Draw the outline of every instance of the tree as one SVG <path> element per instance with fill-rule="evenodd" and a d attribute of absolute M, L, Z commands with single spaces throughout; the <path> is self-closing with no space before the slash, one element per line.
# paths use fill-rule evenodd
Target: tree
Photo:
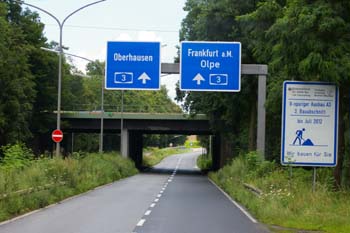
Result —
<path fill-rule="evenodd" d="M 17 141 L 24 141 L 31 137 L 29 122 L 31 118 L 34 99 L 36 95 L 34 78 L 30 71 L 30 67 L 28 61 L 28 51 L 30 48 L 26 42 L 26 36 L 22 29 L 20 20 L 22 16 L 18 13 L 20 8 L 15 4 L 7 4 L 0 2 L 0 34 L 2 35 L 0 38 L 0 87 L 1 91 L 0 96 L 0 144 L 3 145 L 10 143 L 14 143 Z"/>
<path fill-rule="evenodd" d="M 348 123 L 349 89 L 349 80 L 350 59 L 349 54 L 350 46 L 348 42 L 350 37 L 349 24 L 349 1 L 332 1 L 320 0 L 316 1 L 298 0 L 291 0 L 286 3 L 282 1 L 262 1 L 254 12 L 241 17 L 240 20 L 248 26 L 254 41 L 252 49 L 258 60 L 269 63 L 270 77 L 268 87 L 267 112 L 268 118 L 274 122 L 280 122 L 282 82 L 288 79 L 308 81 L 318 81 L 335 82 L 340 88 L 339 137 L 338 162 L 334 175 L 338 186 L 340 186 L 344 155 L 349 154 L 345 149 L 345 127 Z M 269 140 L 274 142 L 279 141 L 280 126 L 271 126 L 268 132 Z M 348 180 L 350 180 L 350 174 L 348 170 Z M 278 149 L 274 152 L 278 153 Z"/>
<path fill-rule="evenodd" d="M 218 134 L 223 134 L 232 141 L 237 154 L 242 150 L 255 150 L 256 133 L 255 133 L 257 114 L 256 110 L 257 90 L 257 80 L 250 77 L 242 77 L 242 89 L 240 93 L 220 93 L 190 92 L 186 93 L 182 92 L 177 87 L 177 101 L 184 101 L 184 109 L 192 114 L 203 113 L 207 114 L 211 122 L 213 128 Z M 248 40 L 244 35 L 240 24 L 237 20 L 238 16 L 250 12 L 255 9 L 255 1 L 226 0 L 212 1 L 214 0 L 204 1 L 188 0 L 184 9 L 189 12 L 183 21 L 180 36 L 181 40 L 229 41 L 241 41 L 243 46 L 242 53 L 243 62 L 250 63 L 256 62 L 252 57 L 252 53 L 244 42 Z"/>

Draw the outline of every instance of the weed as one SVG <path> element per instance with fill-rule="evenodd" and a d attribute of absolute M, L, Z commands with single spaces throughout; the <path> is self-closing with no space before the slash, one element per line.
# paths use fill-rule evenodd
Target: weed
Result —
<path fill-rule="evenodd" d="M 230 195 L 235 199 L 244 205 L 261 221 L 270 225 L 277 225 L 289 228 L 308 230 L 317 230 L 327 232 L 350 232 L 350 196 L 348 191 L 335 192 L 332 188 L 332 170 L 328 168 L 318 169 L 318 174 L 316 188 L 316 192 L 312 192 L 312 170 L 300 168 L 292 168 L 292 176 L 290 176 L 290 167 L 283 167 L 273 162 L 263 161 L 256 152 L 252 152 L 234 159 L 232 162 L 215 173 L 210 173 L 210 177 Z M 258 197 L 243 187 L 245 182 L 262 190 L 262 194 Z"/>

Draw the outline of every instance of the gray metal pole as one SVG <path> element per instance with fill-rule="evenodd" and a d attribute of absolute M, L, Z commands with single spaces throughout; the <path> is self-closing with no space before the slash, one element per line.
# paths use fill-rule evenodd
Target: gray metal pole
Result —
<path fill-rule="evenodd" d="M 58 88 L 57 107 L 57 124 L 56 128 L 60 130 L 61 109 L 61 91 L 62 73 L 62 49 L 63 31 L 63 24 L 59 24 L 60 35 L 59 42 L 59 58 L 58 77 Z M 61 143 L 57 142 L 56 147 L 56 156 L 59 156 L 60 154 L 60 144 Z"/>
<path fill-rule="evenodd" d="M 123 157 L 123 146 L 124 148 L 122 137 L 124 126 L 123 111 L 124 113 L 124 90 L 122 90 L 121 95 L 121 124 L 120 129 L 121 127 L 120 132 L 120 152 Z"/>
<path fill-rule="evenodd" d="M 73 156 L 74 148 L 74 132 L 72 132 L 72 136 L 71 134 L 72 138 L 71 143 L 71 152 Z"/>
<path fill-rule="evenodd" d="M 317 170 L 315 166 L 313 169 L 313 180 L 312 191 L 315 192 L 316 190 L 316 177 L 317 173 L 316 172 Z"/>
<path fill-rule="evenodd" d="M 266 96 L 266 75 L 259 75 L 258 82 L 258 107 L 257 134 L 257 150 L 264 158 L 265 156 L 265 138 L 266 112 L 265 108 Z"/>
<path fill-rule="evenodd" d="M 101 118 L 100 135 L 100 143 L 99 152 L 102 153 L 103 153 L 103 142 L 104 126 L 104 74 L 102 77 L 101 94 Z"/>
<path fill-rule="evenodd" d="M 26 3 L 22 1 L 16 0 L 12 0 L 18 3 L 32 7 L 41 11 L 49 15 L 50 16 L 58 23 L 60 32 L 59 45 L 59 64 L 58 85 L 58 98 L 57 103 L 58 101 L 57 112 L 57 129 L 60 129 L 61 109 L 61 90 L 62 70 L 62 56 L 63 50 L 62 52 L 62 47 L 63 35 L 62 37 L 64 23 L 73 15 L 79 11 L 85 8 L 98 3 L 106 1 L 107 0 L 101 0 L 90 3 L 83 6 L 70 13 L 69 15 L 64 18 L 62 22 L 56 17 L 51 13 L 46 10 L 34 5 Z M 60 143 L 56 143 L 56 155 L 59 156 L 60 154 Z"/>

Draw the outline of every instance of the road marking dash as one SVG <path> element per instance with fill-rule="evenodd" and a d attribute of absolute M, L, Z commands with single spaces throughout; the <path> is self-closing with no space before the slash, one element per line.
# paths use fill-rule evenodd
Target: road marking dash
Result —
<path fill-rule="evenodd" d="M 157 197 L 159 198 L 163 195 L 160 194 L 158 194 Z"/>
<path fill-rule="evenodd" d="M 152 208 L 154 208 L 156 205 L 156 203 L 153 203 L 149 206 Z"/>
<path fill-rule="evenodd" d="M 147 210 L 144 215 L 148 216 L 149 215 L 150 215 L 152 211 L 151 210 Z"/>
<path fill-rule="evenodd" d="M 154 200 L 154 202 L 158 202 L 160 200 L 158 198 Z"/>
<path fill-rule="evenodd" d="M 143 227 L 143 223 L 144 224 L 146 220 L 145 219 L 141 219 L 137 224 L 137 226 L 141 227 L 142 225 Z"/>

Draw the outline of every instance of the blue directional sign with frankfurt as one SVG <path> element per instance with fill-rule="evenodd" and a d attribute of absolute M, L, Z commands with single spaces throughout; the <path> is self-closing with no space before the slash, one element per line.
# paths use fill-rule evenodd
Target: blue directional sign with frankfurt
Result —
<path fill-rule="evenodd" d="M 161 70 L 160 51 L 160 42 L 119 42 L 111 41 L 107 43 L 107 50 L 105 88 L 112 90 L 160 90 L 160 74 Z"/>
<path fill-rule="evenodd" d="M 241 84 L 241 42 L 194 42 L 186 41 L 181 43 L 180 72 L 181 76 L 180 83 L 180 89 L 184 91 L 211 91 L 234 92 L 239 92 Z"/>

